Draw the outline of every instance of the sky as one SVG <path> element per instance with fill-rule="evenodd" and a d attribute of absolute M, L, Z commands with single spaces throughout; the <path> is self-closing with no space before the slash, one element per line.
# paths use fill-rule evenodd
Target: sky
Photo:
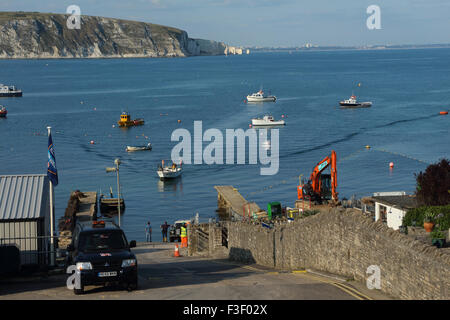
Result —
<path fill-rule="evenodd" d="M 244 46 L 297 47 L 309 43 L 322 46 L 354 46 L 388 44 L 392 45 L 403 44 L 425 44 L 450 43 L 450 0 L 67 0 L 0 0 L 0 11 L 30 11 L 64 13 L 69 5 L 79 5 L 82 14 L 142 21 L 176 27 L 187 31 L 190 37 L 222 41 L 229 45 Z M 365 12 L 370 5 L 377 5 L 380 9 L 381 29 L 369 30 L 365 21 L 372 15 Z"/>

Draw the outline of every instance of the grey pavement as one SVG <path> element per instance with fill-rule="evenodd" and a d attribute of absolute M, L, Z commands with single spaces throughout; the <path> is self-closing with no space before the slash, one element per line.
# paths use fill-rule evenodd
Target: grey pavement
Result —
<path fill-rule="evenodd" d="M 271 300 L 275 299 L 300 300 L 318 299 L 322 300 L 377 299 L 390 299 L 378 292 L 371 292 L 360 284 L 344 281 L 316 273 L 300 270 L 296 272 L 280 271 L 256 265 L 244 265 L 224 259 L 185 256 L 186 250 L 181 250 L 182 257 L 173 257 L 174 244 L 166 243 L 142 243 L 132 250 L 137 254 L 139 278 L 139 288 L 131 292 L 112 286 L 90 286 L 85 288 L 86 292 L 82 295 L 74 295 L 72 290 L 67 289 L 66 282 L 68 275 L 62 274 L 45 277 L 33 277 L 17 279 L 12 278 L 0 280 L 0 300 L 9 299 L 74 299 L 78 300 L 107 299 L 191 300 Z"/>

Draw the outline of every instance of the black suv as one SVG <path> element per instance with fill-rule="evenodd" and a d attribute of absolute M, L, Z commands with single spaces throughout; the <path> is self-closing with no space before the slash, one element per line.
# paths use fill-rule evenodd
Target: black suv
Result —
<path fill-rule="evenodd" d="M 73 233 L 72 242 L 67 248 L 68 253 L 67 260 L 67 266 L 76 265 L 76 277 L 79 277 L 79 285 L 74 288 L 75 294 L 83 294 L 85 285 L 96 285 L 110 283 L 117 283 L 123 285 L 130 291 L 137 288 L 138 283 L 137 274 L 137 261 L 135 256 L 130 249 L 136 246 L 136 241 L 132 241 L 128 244 L 127 240 L 123 231 L 114 222 L 96 221 L 77 222 Z"/>

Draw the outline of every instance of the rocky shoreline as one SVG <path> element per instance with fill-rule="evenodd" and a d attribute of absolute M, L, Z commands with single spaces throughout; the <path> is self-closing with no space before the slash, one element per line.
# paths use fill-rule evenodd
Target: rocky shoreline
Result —
<path fill-rule="evenodd" d="M 183 57 L 209 55 L 242 54 L 242 49 L 229 46 L 222 42 L 189 38 L 186 31 L 175 28 L 148 23 L 117 19 L 81 15 L 80 29 L 70 29 L 66 26 L 69 15 L 45 13 L 5 12 L 0 12 L 0 59 L 28 59 L 93 58 L 147 58 L 170 57 Z"/>

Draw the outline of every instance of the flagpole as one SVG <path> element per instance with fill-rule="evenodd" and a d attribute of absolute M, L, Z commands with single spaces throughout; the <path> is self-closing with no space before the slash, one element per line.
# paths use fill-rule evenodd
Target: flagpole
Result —
<path fill-rule="evenodd" d="M 50 262 L 51 266 L 55 266 L 55 256 L 54 235 L 54 190 L 52 181 L 49 179 L 50 202 L 50 247 L 51 251 L 50 258 L 51 258 Z M 48 136 L 50 136 L 51 132 L 51 127 L 49 126 L 47 127 L 48 131 Z"/>

